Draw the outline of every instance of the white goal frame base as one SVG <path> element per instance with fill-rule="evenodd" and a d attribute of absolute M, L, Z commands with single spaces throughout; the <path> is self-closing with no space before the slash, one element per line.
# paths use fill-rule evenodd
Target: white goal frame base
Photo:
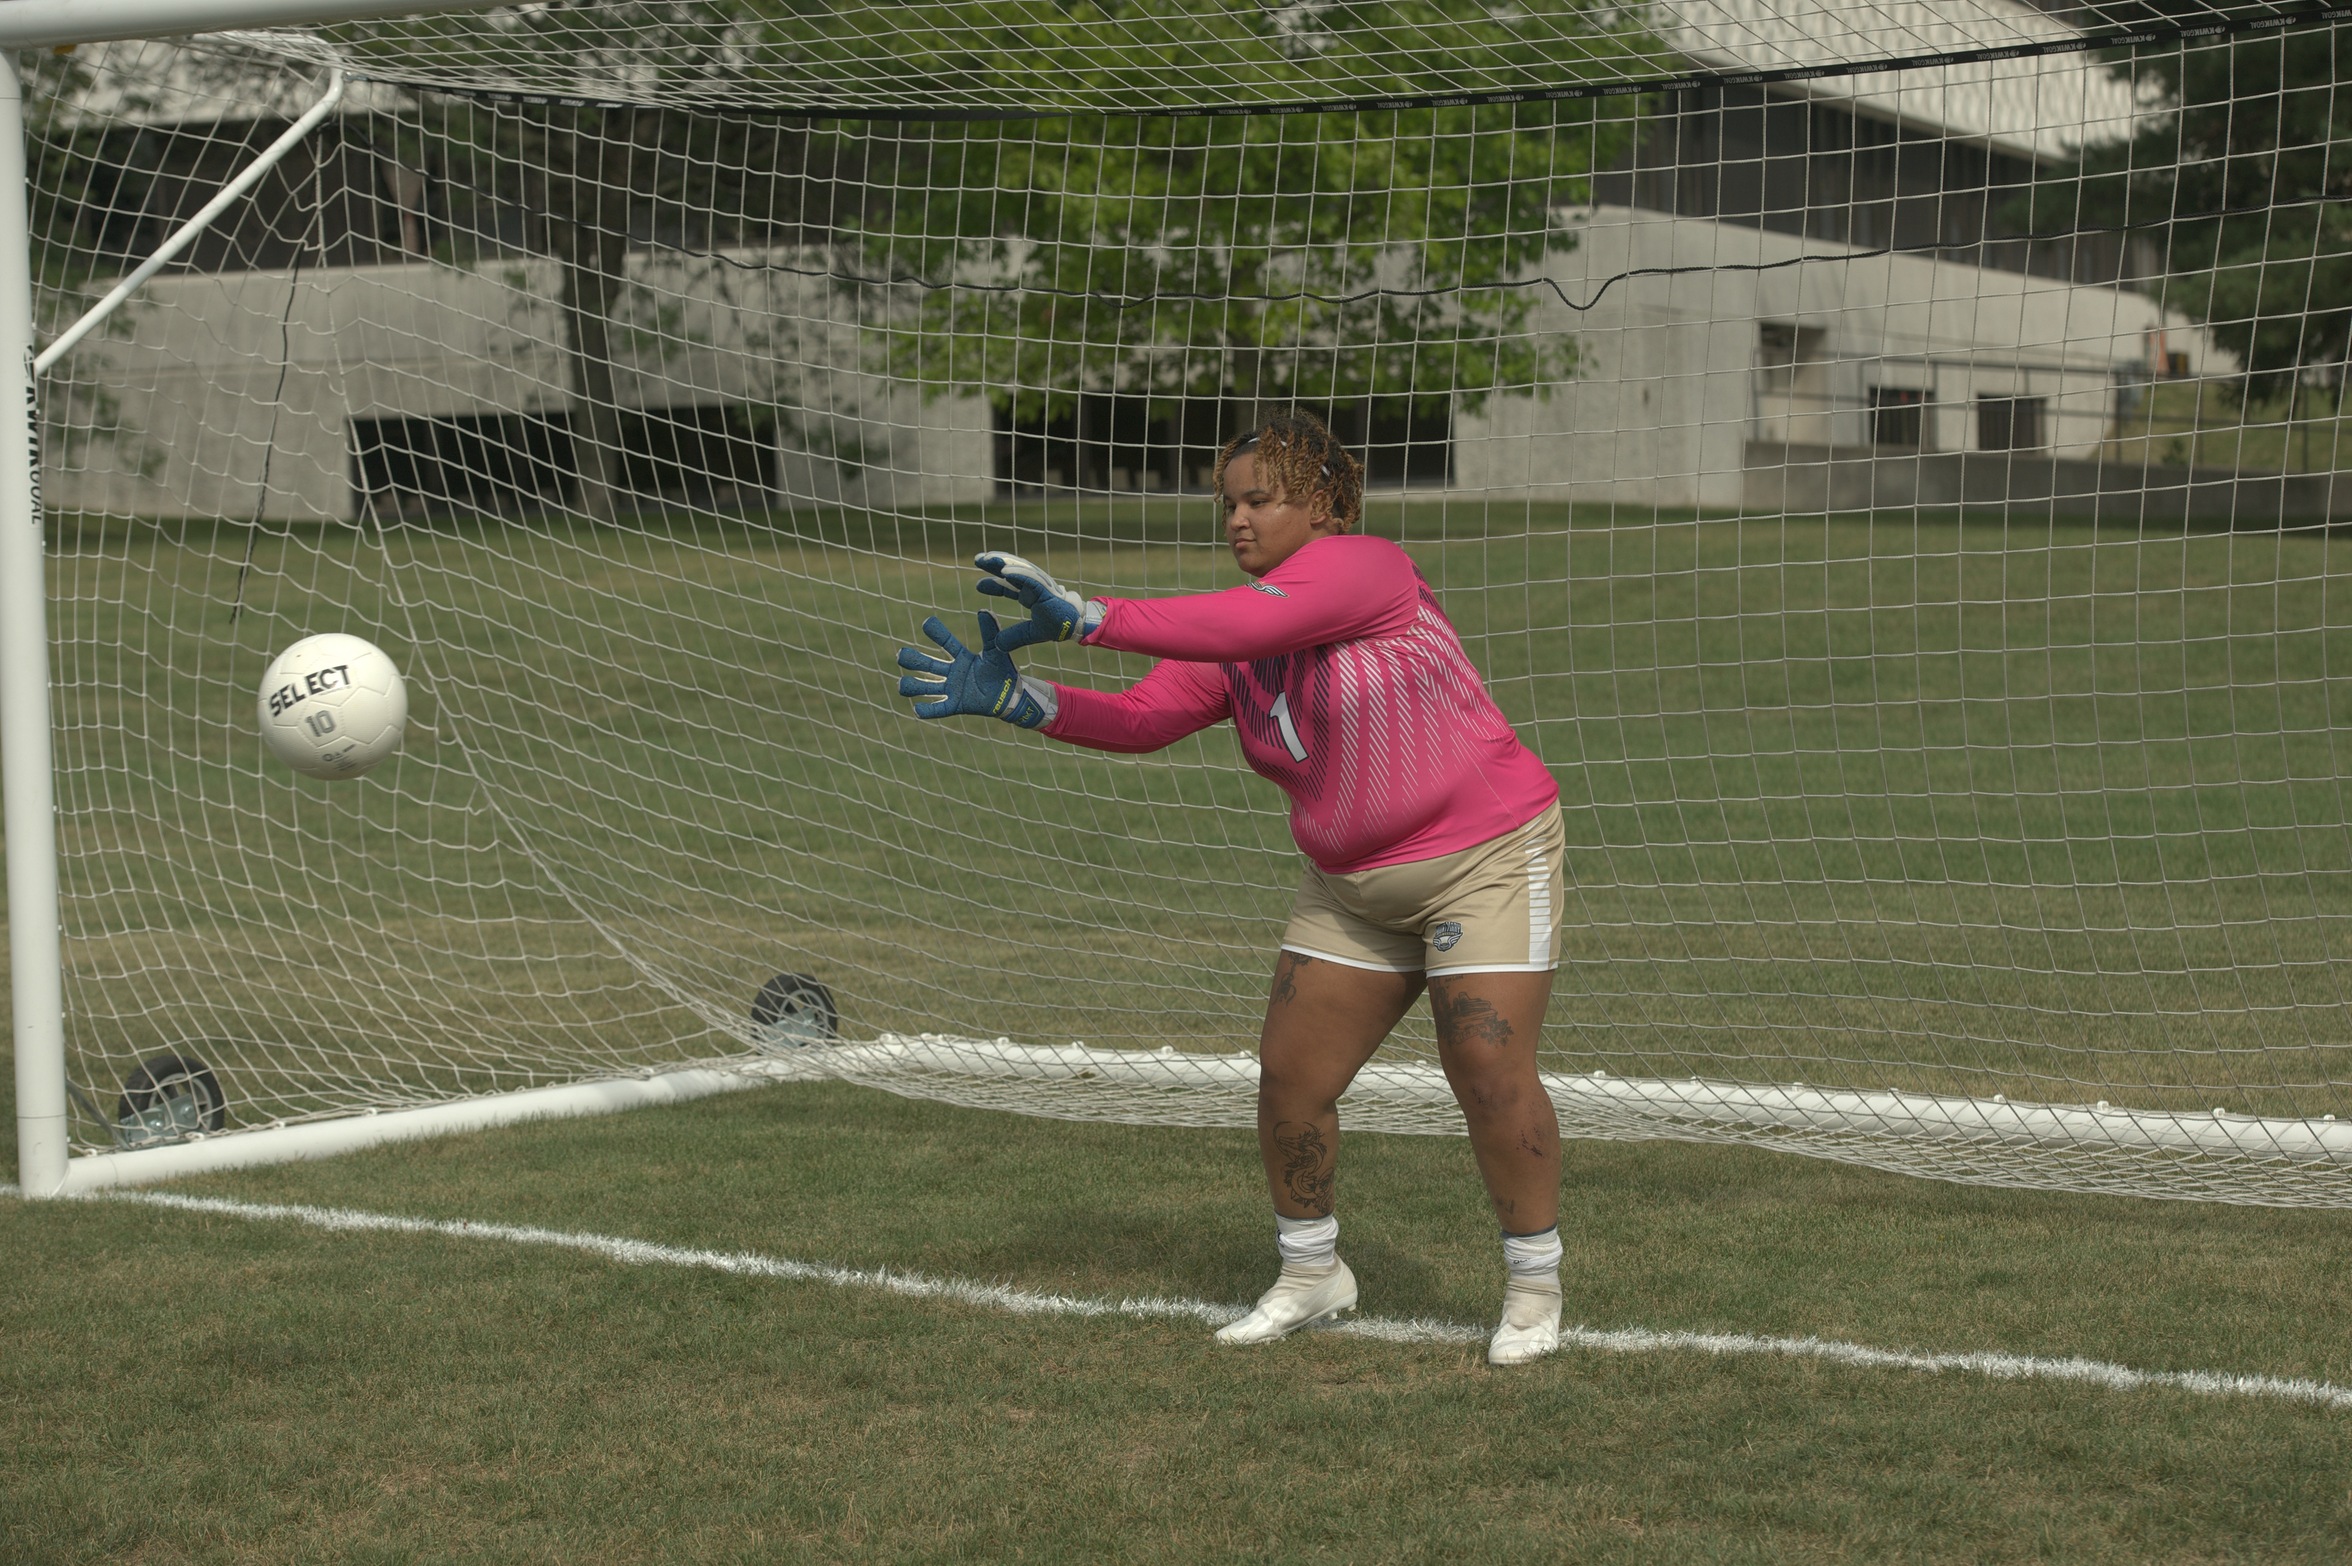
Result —
<path fill-rule="evenodd" d="M 61 1182 L 44 1191 L 25 1190 L 26 1195 L 68 1197 L 228 1170 L 331 1157 L 369 1147 L 546 1120 L 581 1117 L 682 1102 L 760 1085 L 763 1079 L 737 1065 L 683 1068 L 627 1078 L 550 1086 L 398 1110 L 369 1110 L 317 1121 L 192 1136 L 160 1145 L 81 1155 L 67 1160 Z"/>
<path fill-rule="evenodd" d="M 1757 1085 L 1710 1079 L 1622 1078 L 1596 1072 L 1541 1074 L 1568 1136 L 1670 1136 L 1707 1129 L 1807 1132 L 2153 1154 L 2198 1154 L 2352 1167 L 2352 1122 L 2252 1116 L 2216 1110 L 2200 1114 L 1872 1090 Z M 746 1069 L 782 1079 L 838 1078 L 921 1096 L 924 1082 L 1059 1082 L 1071 1087 L 1073 1106 L 1122 1089 L 1201 1100 L 1201 1116 L 1169 1116 L 1156 1100 L 1147 1124 L 1253 1125 L 1258 1061 L 1247 1053 L 1223 1056 L 1021 1044 L 926 1034 L 912 1037 L 886 1034 L 870 1043 L 831 1045 L 781 1053 Z M 1353 1128 L 1425 1134 L 1461 1134 L 1454 1092 L 1435 1063 L 1374 1061 L 1360 1072 L 1342 1102 Z M 1056 1115 L 1051 1106 L 1031 1104 L 1029 1113 Z M 1120 1118 L 1074 1112 L 1069 1118 Z"/>
<path fill-rule="evenodd" d="M 1594 1073 L 1543 1072 L 1565 1138 L 1743 1143 L 1894 1172 L 1966 1183 L 2148 1195 L 2139 1164 L 2210 1159 L 2213 1178 L 2154 1194 L 2253 1205 L 2352 1205 L 2352 1122 L 2092 1105 L 2051 1104 L 1886 1090 L 1856 1090 L 1705 1079 L 1626 1078 Z M 836 1079 L 960 1105 L 1074 1120 L 1243 1128 L 1255 1126 L 1256 1057 L 1031 1045 L 937 1035 L 885 1035 L 872 1041 L 781 1052 L 741 1069 L 781 1080 Z M 1451 1088 L 1434 1062 L 1374 1062 L 1362 1071 L 1340 1103 L 1349 1129 L 1397 1134 L 1462 1134 L 1464 1127 Z M 2031 1153 L 2032 1170 L 1981 1156 L 1990 1150 Z M 2287 1171 L 2342 1172 L 2313 1190 Z"/>
<path fill-rule="evenodd" d="M 787 1049 L 618 1079 L 548 1087 L 306 1123 L 196 1136 L 157 1146 L 87 1154 L 68 1160 L 57 1184 L 24 1194 L 66 1196 L 234 1169 L 332 1156 L 373 1146 L 531 1122 L 682 1102 L 768 1083 L 835 1080 L 962 1106 L 1094 1122 L 1237 1128 L 1255 1125 L 1256 1057 L 1035 1045 L 946 1035 L 884 1035 L 870 1041 Z M 1943 1147 L 1957 1156 L 1994 1146 L 2060 1155 L 2189 1157 L 2352 1170 L 2352 1122 L 1988 1100 L 1946 1095 L 1613 1076 L 1597 1072 L 1542 1074 L 1566 1137 L 1603 1140 L 1766 1141 L 1784 1150 L 1918 1174 L 1921 1147 Z M 1374 1062 L 1361 1072 L 1341 1102 L 1349 1129 L 1397 1134 L 1462 1134 L 1452 1089 L 1434 1063 Z M 2266 1204 L 2260 1195 L 2205 1190 L 2194 1198 Z M 2108 1183 L 2086 1175 L 2075 1187 L 2098 1190 Z M 1888 1157 L 1870 1156 L 1873 1142 L 1886 1144 Z M 1982 1172 L 1981 1183 L 2015 1184 Z"/>

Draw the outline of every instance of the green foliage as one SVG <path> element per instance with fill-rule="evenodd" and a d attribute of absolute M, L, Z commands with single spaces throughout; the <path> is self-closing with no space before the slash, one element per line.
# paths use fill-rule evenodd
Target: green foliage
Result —
<path fill-rule="evenodd" d="M 2080 215 L 2085 222 L 2156 231 L 2166 247 L 2162 298 L 2204 323 L 2269 394 L 2300 368 L 2342 363 L 2352 336 L 2352 131 L 2352 39 L 2332 27 L 2232 40 L 2214 40 L 2167 51 L 2123 56 L 2115 62 L 2164 107 L 2130 143 L 2095 150 L 2084 160 Z"/>
<path fill-rule="evenodd" d="M 827 5 L 794 0 L 707 0 L 696 5 L 564 7 L 398 24 L 395 47 L 409 72 L 491 59 L 522 81 L 565 75 L 568 87 L 667 107 L 565 108 L 489 119 L 546 182 L 549 246 L 577 261 L 589 236 L 641 231 L 654 208 L 689 212 L 764 161 L 755 146 L 701 160 L 696 130 L 762 136 L 695 107 L 754 102 L 837 110 L 844 118 L 766 136 L 817 178 L 796 187 L 805 212 L 745 213 L 744 242 L 847 240 L 844 290 L 862 297 L 879 276 L 913 286 L 870 312 L 878 369 L 938 392 L 982 390 L 1032 416 L 1094 391 L 1321 401 L 1380 393 L 1452 394 L 1473 406 L 1498 385 L 1542 385 L 1574 371 L 1572 340 L 1531 334 L 1526 273 L 1573 242 L 1552 217 L 1628 136 L 1628 108 L 1562 105 L 1192 118 L 1127 114 L 1156 107 L 1219 108 L 1518 86 L 1534 89 L 1655 63 L 1658 47 L 1617 13 L 1506 14 L 1479 0 L 1308 0 L 1278 8 L 1205 0 L 1070 0 L 1054 4 Z M 591 373 L 607 353 L 590 318 L 607 312 L 617 254 L 572 266 L 568 315 L 575 353 Z M 920 118 L 975 103 L 1036 107 L 1042 118 L 972 123 Z M 389 36 L 359 24 L 344 37 L 363 60 Z"/>
<path fill-rule="evenodd" d="M 75 124 L 70 107 L 93 83 L 94 72 L 85 59 L 71 52 L 37 51 L 20 55 L 26 119 L 27 191 L 32 242 L 31 257 L 36 294 L 36 319 L 47 333 L 63 322 L 56 319 L 92 271 L 91 261 L 76 231 L 93 175 L 101 171 L 94 153 L 104 126 L 94 120 Z"/>
<path fill-rule="evenodd" d="M 1573 240 L 1553 219 L 1556 207 L 1584 199 L 1591 167 L 1618 144 L 1623 124 L 1580 104 L 1209 118 L 1073 119 L 930 129 L 909 145 L 923 179 L 861 236 L 865 271 L 924 280 L 920 307 L 882 325 L 887 373 L 938 388 L 985 388 L 1026 414 L 1058 412 L 1085 392 L 1320 401 L 1382 393 L 1453 393 L 1471 407 L 1498 386 L 1543 384 L 1572 372 L 1573 340 L 1526 331 L 1534 300 L 1522 277 Z"/>
<path fill-rule="evenodd" d="M 876 319 L 882 369 L 938 392 L 981 390 L 1028 417 L 1063 412 L 1085 393 L 1319 402 L 1384 393 L 1452 394 L 1473 408 L 1500 385 L 1541 385 L 1573 373 L 1573 340 L 1526 333 L 1532 302 L 1523 274 L 1572 243 L 1552 213 L 1587 196 L 1587 176 L 1631 134 L 1624 108 L 1541 104 L 1480 108 L 1216 117 L 1072 115 L 876 132 L 853 156 L 898 198 L 855 230 L 859 273 L 915 282 L 921 303 Z M 1626 61 L 1651 46 L 1618 15 L 1505 13 L 1475 0 L 1369 0 L 1262 7 L 1203 0 L 1115 0 L 1020 8 L 978 3 L 894 9 L 887 19 L 887 71 L 859 94 L 899 105 L 1009 99 L 1041 107 L 1276 104 L 1517 84 L 1548 86 Z M 771 23 L 771 48 L 835 79 L 877 53 L 868 8 L 804 7 Z"/>
<path fill-rule="evenodd" d="M 82 225 L 92 208 L 103 209 L 113 197 L 113 172 L 99 154 L 107 122 L 77 111 L 97 82 L 89 56 L 69 51 L 27 51 L 17 58 L 23 84 L 30 267 L 36 340 L 47 341 L 76 320 L 93 301 L 92 283 L 119 269 L 119 259 L 96 250 Z M 107 387 L 68 379 L 47 388 L 41 404 L 43 446 L 52 456 L 73 460 L 91 443 L 113 443 L 130 466 L 148 467 L 156 460 L 152 453 L 132 454 L 137 437 L 121 427 L 120 401 Z M 124 111 L 136 113 L 152 104 L 155 90 L 152 82 L 118 77 L 109 84 Z M 110 336 L 122 333 L 142 303 L 133 298 L 99 329 Z"/>
<path fill-rule="evenodd" d="M 401 18 L 388 24 L 358 23 L 317 28 L 363 70 L 371 63 L 392 67 L 403 78 L 463 77 L 533 67 L 575 90 L 605 82 L 611 89 L 590 95 L 620 97 L 620 83 L 635 89 L 633 98 L 669 85 L 685 90 L 720 88 L 737 77 L 748 28 L 755 33 L 775 7 L 760 0 L 599 0 L 593 5 L 518 5 L 486 17 L 464 12 Z"/>
<path fill-rule="evenodd" d="M 1229 0 L 946 0 L 744 0 L 723 10 L 746 21 L 727 34 L 730 93 L 819 110 L 866 108 L 910 119 L 974 108 L 1047 116 L 1087 110 L 1117 114 L 1157 107 L 1230 111 L 1256 106 L 1287 110 L 1302 102 L 1515 89 L 1539 92 L 1569 82 L 1651 75 L 1673 68 L 1674 55 L 1628 9 L 1613 6 L 1505 7 L 1482 0 L 1295 0 L 1244 4 Z"/>

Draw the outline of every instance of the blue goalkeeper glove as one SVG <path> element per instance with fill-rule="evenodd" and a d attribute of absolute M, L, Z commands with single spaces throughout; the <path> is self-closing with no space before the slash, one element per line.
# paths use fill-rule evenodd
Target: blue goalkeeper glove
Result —
<path fill-rule="evenodd" d="M 1039 567 L 1017 555 L 992 550 L 975 556 L 975 565 L 988 574 L 977 584 L 980 593 L 1017 600 L 1028 613 L 1027 623 L 1014 625 L 1004 636 L 1002 645 L 1009 649 L 1037 643 L 1075 640 L 1092 633 L 1102 622 L 1108 606 L 1063 587 Z"/>
<path fill-rule="evenodd" d="M 948 655 L 944 659 L 911 647 L 902 647 L 896 657 L 899 668 L 916 672 L 900 677 L 899 695 L 916 699 L 913 713 L 925 720 L 955 715 L 991 715 L 1025 729 L 1036 729 L 1051 721 L 1059 704 L 1052 686 L 1019 674 L 1000 634 L 996 616 L 982 611 L 978 616 L 982 648 L 977 654 L 965 647 L 936 615 L 925 620 L 922 630 Z"/>

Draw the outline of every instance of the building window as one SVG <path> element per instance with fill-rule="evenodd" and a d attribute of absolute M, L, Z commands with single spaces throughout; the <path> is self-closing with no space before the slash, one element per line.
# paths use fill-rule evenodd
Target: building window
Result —
<path fill-rule="evenodd" d="M 1759 323 L 1758 354 L 1764 389 L 1768 394 L 1787 396 L 1797 391 L 1804 367 L 1823 363 L 1829 357 L 1826 328 L 1801 326 L 1793 323 L 1767 321 Z"/>
<path fill-rule="evenodd" d="M 1924 446 L 1924 413 L 1926 393 L 1921 389 L 1879 386 L 1870 390 L 1872 443 L 1877 447 L 1917 450 Z"/>
<path fill-rule="evenodd" d="M 1980 396 L 1977 400 L 1979 448 L 1986 451 L 2031 451 L 2043 449 L 2047 443 L 2045 428 L 2046 399 L 2037 397 Z"/>
<path fill-rule="evenodd" d="M 396 515 L 517 514 L 541 511 L 569 499 L 576 470 L 573 443 L 565 416 L 560 414 L 486 414 L 358 419 L 351 422 L 352 477 L 363 515 L 378 510 Z"/>
<path fill-rule="evenodd" d="M 1089 394 L 1045 414 L 1021 414 L 1001 404 L 995 411 L 994 475 L 999 492 L 1012 495 L 1052 490 L 1086 489 L 1141 493 L 1205 490 L 1227 427 L 1243 415 L 1216 398 L 1164 399 Z"/>
<path fill-rule="evenodd" d="M 623 492 L 634 497 L 726 509 L 765 510 L 777 486 L 777 430 L 773 417 L 764 410 L 737 405 L 703 404 L 623 410 L 618 421 L 622 447 L 616 477 Z"/>
<path fill-rule="evenodd" d="M 357 419 L 350 423 L 352 478 L 363 511 L 403 516 L 530 515 L 574 502 L 579 494 L 580 454 L 573 415 L 563 411 L 541 414 L 485 414 Z M 771 504 L 776 484 L 776 426 L 766 411 L 733 405 L 695 405 L 620 410 L 621 450 L 610 477 L 622 494 L 642 502 L 676 503 L 759 511 Z"/>

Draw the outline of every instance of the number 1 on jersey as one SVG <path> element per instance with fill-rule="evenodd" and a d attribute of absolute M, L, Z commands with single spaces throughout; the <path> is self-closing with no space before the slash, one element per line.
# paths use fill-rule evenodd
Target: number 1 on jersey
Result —
<path fill-rule="evenodd" d="M 1299 763 L 1307 760 L 1307 753 L 1292 719 L 1286 691 L 1278 694 L 1269 709 L 1269 714 L 1276 722 L 1280 736 L 1292 760 Z"/>

